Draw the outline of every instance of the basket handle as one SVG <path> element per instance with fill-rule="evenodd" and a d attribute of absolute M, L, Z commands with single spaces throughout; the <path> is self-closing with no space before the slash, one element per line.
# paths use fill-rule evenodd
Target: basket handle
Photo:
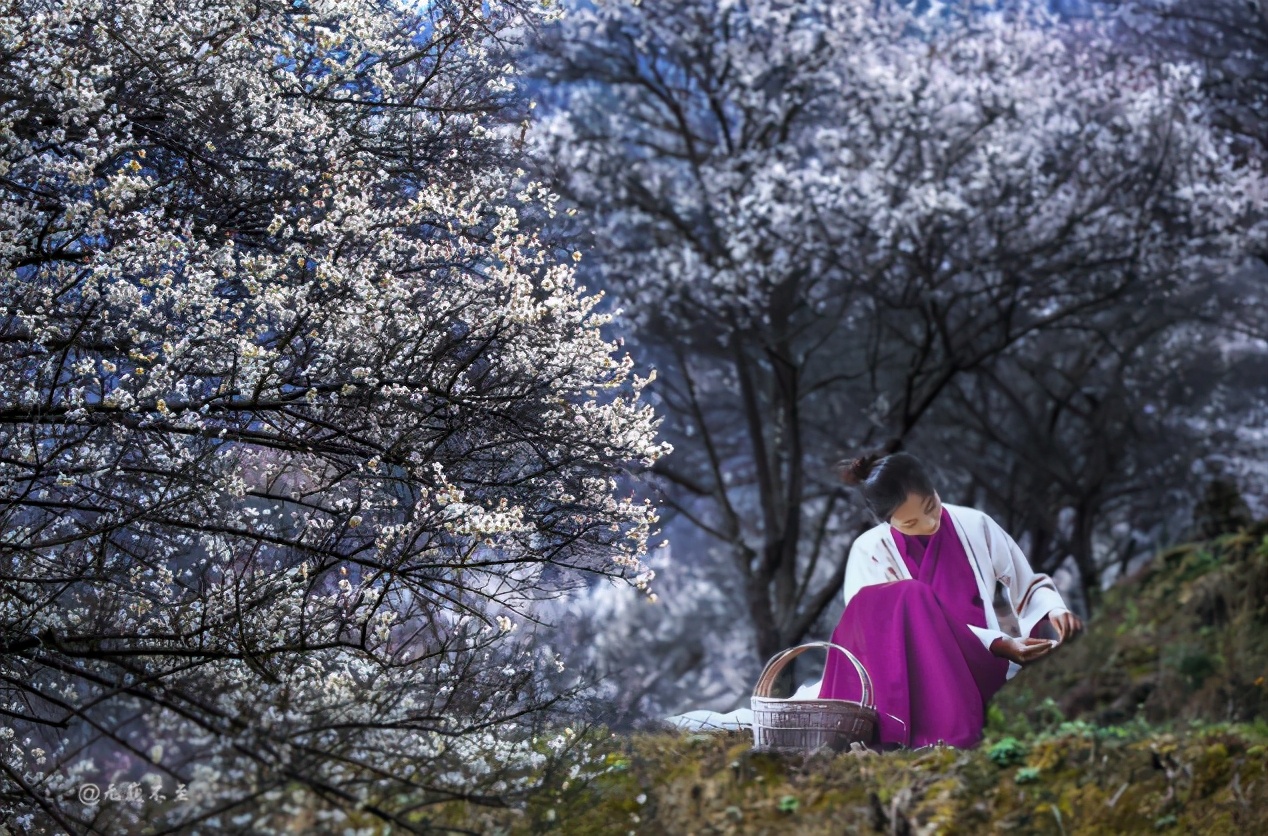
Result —
<path fill-rule="evenodd" d="M 768 698 L 775 679 L 785 666 L 797 656 L 809 649 L 821 647 L 830 650 L 834 648 L 844 653 L 853 664 L 862 684 L 862 706 L 869 708 L 875 708 L 870 677 L 860 661 L 849 651 L 839 645 L 824 641 L 814 641 L 781 651 L 769 660 L 757 682 L 753 695 L 759 697 Z"/>

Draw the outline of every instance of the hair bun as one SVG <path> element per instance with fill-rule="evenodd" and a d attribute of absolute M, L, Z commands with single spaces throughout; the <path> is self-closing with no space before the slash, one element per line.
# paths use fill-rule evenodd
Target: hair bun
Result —
<path fill-rule="evenodd" d="M 862 484 L 867 478 L 877 460 L 882 456 L 878 453 L 872 453 L 851 459 L 843 463 L 841 470 L 841 478 L 846 484 L 855 485 Z"/>
<path fill-rule="evenodd" d="M 861 485 L 869 476 L 874 466 L 880 459 L 899 451 L 902 447 L 902 436 L 890 438 L 878 451 L 864 454 L 858 457 L 843 461 L 838 465 L 842 481 L 850 485 Z"/>

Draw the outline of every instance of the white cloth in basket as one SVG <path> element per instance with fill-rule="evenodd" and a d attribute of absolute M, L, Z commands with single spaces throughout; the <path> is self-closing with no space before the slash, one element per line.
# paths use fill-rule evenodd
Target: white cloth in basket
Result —
<path fill-rule="evenodd" d="M 724 713 L 708 710 L 695 710 L 667 717 L 665 721 L 676 728 L 686 731 L 747 731 L 752 729 L 753 715 L 750 707 L 742 707 L 733 711 Z M 822 681 L 820 679 L 801 685 L 791 698 L 795 700 L 817 699 Z"/>

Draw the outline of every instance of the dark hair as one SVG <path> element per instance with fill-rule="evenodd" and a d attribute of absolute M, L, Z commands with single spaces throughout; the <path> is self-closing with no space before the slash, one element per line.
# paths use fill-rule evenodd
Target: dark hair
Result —
<path fill-rule="evenodd" d="M 912 454 L 898 451 L 901 446 L 901 439 L 895 437 L 880 450 L 843 461 L 839 465 L 841 479 L 847 484 L 859 486 L 867 507 L 879 524 L 887 521 L 912 493 L 931 497 L 936 491 L 921 461 Z"/>

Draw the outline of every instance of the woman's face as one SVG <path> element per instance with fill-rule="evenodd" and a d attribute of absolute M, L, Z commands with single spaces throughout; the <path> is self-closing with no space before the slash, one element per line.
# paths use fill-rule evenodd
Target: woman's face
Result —
<path fill-rule="evenodd" d="M 925 496 L 914 492 L 909 494 L 906 501 L 896 510 L 890 519 L 890 524 L 907 535 L 931 535 L 937 531 L 940 526 L 942 505 L 936 490 L 932 496 Z"/>

